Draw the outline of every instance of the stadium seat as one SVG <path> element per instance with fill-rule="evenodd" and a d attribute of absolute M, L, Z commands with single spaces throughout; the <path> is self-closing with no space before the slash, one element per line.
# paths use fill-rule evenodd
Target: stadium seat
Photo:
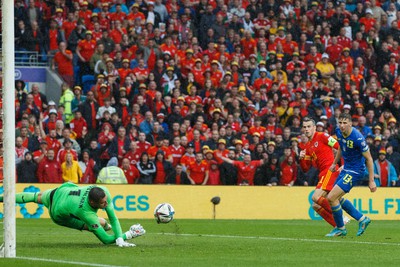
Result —
<path fill-rule="evenodd" d="M 86 94 L 91 88 L 95 83 L 95 80 L 93 75 L 83 75 L 82 78 L 82 86 L 83 92 L 86 96 Z"/>

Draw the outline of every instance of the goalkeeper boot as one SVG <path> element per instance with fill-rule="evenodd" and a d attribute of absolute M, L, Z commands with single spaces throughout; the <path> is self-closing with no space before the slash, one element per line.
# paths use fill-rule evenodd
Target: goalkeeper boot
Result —
<path fill-rule="evenodd" d="M 327 237 L 345 236 L 347 235 L 347 231 L 344 227 L 344 229 L 340 229 L 335 227 L 331 232 L 325 235 Z"/>
<path fill-rule="evenodd" d="M 361 236 L 365 231 L 368 226 L 371 222 L 371 219 L 369 217 L 365 217 L 360 223 L 359 221 L 359 229 L 356 235 L 357 236 Z"/>
<path fill-rule="evenodd" d="M 130 239 L 138 237 L 144 235 L 146 232 L 144 228 L 139 224 L 135 224 L 130 227 L 130 230 L 125 233 L 128 240 L 129 239 Z"/>

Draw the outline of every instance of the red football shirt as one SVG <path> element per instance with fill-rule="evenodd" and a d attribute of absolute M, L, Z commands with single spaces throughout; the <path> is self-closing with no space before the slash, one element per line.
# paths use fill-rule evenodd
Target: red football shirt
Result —
<path fill-rule="evenodd" d="M 259 167 L 260 166 L 262 161 L 260 160 L 253 160 L 255 161 L 251 161 L 247 166 L 244 162 L 240 161 L 235 161 L 234 160 L 233 165 L 238 168 L 238 184 L 240 184 L 245 180 L 247 180 L 249 185 L 254 185 L 254 177 L 257 167 Z"/>
<path fill-rule="evenodd" d="M 185 148 L 181 146 L 176 147 L 173 145 L 169 146 L 169 148 L 172 155 L 173 161 L 173 163 L 172 163 L 174 167 L 178 164 L 179 164 L 182 157 L 185 152 Z"/>
<path fill-rule="evenodd" d="M 130 166 L 130 168 L 128 170 L 124 169 L 122 169 L 124 172 L 126 179 L 127 177 L 128 184 L 134 184 L 136 179 L 138 179 L 140 177 L 140 173 L 139 172 L 135 166 Z"/>
<path fill-rule="evenodd" d="M 57 52 L 54 57 L 54 60 L 58 67 L 58 70 L 60 74 L 70 75 L 74 75 L 73 66 L 72 60 L 71 60 L 65 56 L 60 52 Z M 72 52 L 70 50 L 66 50 L 65 53 L 71 55 L 72 55 Z"/>
<path fill-rule="evenodd" d="M 203 160 L 200 163 L 194 162 L 189 165 L 188 169 L 190 172 L 190 177 L 194 180 L 195 184 L 202 184 L 205 178 L 206 171 L 210 170 L 209 169 L 207 162 Z"/>
<path fill-rule="evenodd" d="M 78 42 L 78 48 L 80 48 L 80 51 L 79 51 L 82 56 L 86 61 L 90 61 L 90 59 L 94 52 L 96 47 L 96 41 L 92 39 L 93 40 L 88 41 L 85 39 Z"/>
<path fill-rule="evenodd" d="M 320 172 L 320 176 L 325 174 L 332 164 L 334 159 L 334 155 L 332 151 L 332 147 L 338 149 L 339 145 L 335 139 L 328 134 L 320 132 L 316 132 L 311 140 L 304 145 L 304 149 L 306 150 L 306 155 L 305 159 L 299 161 L 302 169 L 307 169 L 306 164 L 310 165 L 310 162 L 306 162 L 310 160 L 315 162 L 316 166 Z"/>
<path fill-rule="evenodd" d="M 188 156 L 190 155 L 187 154 L 183 155 L 180 161 L 180 163 L 184 166 L 188 167 L 189 166 L 193 163 L 195 162 L 195 154 Z"/>

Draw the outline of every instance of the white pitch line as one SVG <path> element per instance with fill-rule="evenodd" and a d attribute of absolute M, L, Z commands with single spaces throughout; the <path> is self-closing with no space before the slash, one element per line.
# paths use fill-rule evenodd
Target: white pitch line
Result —
<path fill-rule="evenodd" d="M 334 240 L 312 239 L 294 238 L 274 237 L 252 236 L 244 236 L 224 235 L 202 234 L 188 234 L 166 233 L 157 233 L 160 235 L 179 236 L 196 237 L 200 237 L 223 238 L 227 238 L 250 239 L 268 240 L 285 241 L 294 241 L 309 242 L 332 243 L 340 243 L 357 244 L 376 245 L 399 246 L 400 246 L 400 243 L 377 242 L 361 241 L 354 241 Z"/>
<path fill-rule="evenodd" d="M 48 262 L 57 263 L 61 263 L 75 265 L 91 266 L 98 267 L 129 267 L 127 266 L 108 265 L 102 264 L 91 263 L 83 262 L 69 261 L 50 259 L 40 258 L 30 257 L 15 257 L 18 259 L 28 260 L 37 261 Z"/>

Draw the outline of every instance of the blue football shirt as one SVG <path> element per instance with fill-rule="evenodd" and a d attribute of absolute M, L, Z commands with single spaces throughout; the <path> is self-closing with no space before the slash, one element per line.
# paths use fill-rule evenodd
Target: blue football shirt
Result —
<path fill-rule="evenodd" d="M 338 126 L 335 131 L 341 150 L 344 161 L 344 170 L 345 170 L 359 174 L 364 173 L 366 167 L 365 163 L 365 159 L 362 153 L 368 151 L 369 149 L 364 137 L 358 130 L 353 127 L 350 135 L 345 138 L 339 128 Z"/>

